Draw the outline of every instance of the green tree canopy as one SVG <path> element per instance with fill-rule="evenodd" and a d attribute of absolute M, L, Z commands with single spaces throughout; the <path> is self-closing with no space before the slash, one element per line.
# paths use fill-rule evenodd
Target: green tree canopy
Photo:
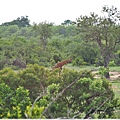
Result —
<path fill-rule="evenodd" d="M 81 16 L 77 19 L 76 26 L 77 24 L 77 29 L 78 33 L 83 34 L 84 34 L 84 39 L 87 41 L 92 41 L 96 42 L 100 50 L 100 52 L 104 62 L 104 67 L 107 68 L 108 68 L 109 61 L 113 58 L 113 52 L 117 44 L 120 43 L 120 34 L 119 36 L 120 27 L 118 23 L 120 22 L 120 12 L 114 7 L 110 8 L 106 6 L 104 6 L 102 12 L 105 14 L 107 14 L 107 17 L 106 15 L 102 17 L 95 14 L 96 13 L 91 13 L 90 16 Z M 108 72 L 105 76 L 108 78 L 109 78 L 109 74 Z"/>
<path fill-rule="evenodd" d="M 46 21 L 44 22 L 38 24 L 38 26 L 35 22 L 33 28 L 33 30 L 34 30 L 39 34 L 41 43 L 42 43 L 44 51 L 45 49 L 46 51 L 46 47 L 48 40 L 47 42 L 48 38 L 50 38 L 52 35 L 52 31 L 51 26 L 53 26 L 53 23 L 47 23 Z"/>
<path fill-rule="evenodd" d="M 22 27 L 26 27 L 30 26 L 30 19 L 29 21 L 28 16 L 23 17 L 25 16 L 21 16 L 21 18 L 19 17 L 16 19 L 10 22 L 6 22 L 1 25 L 2 26 L 16 25 L 20 28 Z"/>

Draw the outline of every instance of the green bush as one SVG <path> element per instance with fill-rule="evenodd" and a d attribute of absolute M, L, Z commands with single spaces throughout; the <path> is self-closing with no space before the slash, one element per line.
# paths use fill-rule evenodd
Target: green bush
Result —
<path fill-rule="evenodd" d="M 110 67 L 116 66 L 115 62 L 114 61 L 110 61 L 109 64 Z"/>
<path fill-rule="evenodd" d="M 114 113 L 115 109 L 119 109 L 119 105 L 120 99 L 115 97 L 113 90 L 112 90 L 110 82 L 104 78 L 98 79 L 93 78 L 93 74 L 89 71 L 83 71 L 79 72 L 72 70 L 67 69 L 63 69 L 59 75 L 60 70 L 56 69 L 52 71 L 47 68 L 40 66 L 37 64 L 29 64 L 26 69 L 15 71 L 9 68 L 6 68 L 0 71 L 0 97 L 1 95 L 0 100 L 1 105 L 0 108 L 1 118 L 50 118 L 57 118 L 62 117 L 71 118 L 78 118 L 78 119 L 91 117 L 92 118 L 115 118 Z M 101 67 L 101 71 L 100 71 L 102 75 L 107 71 L 102 68 Z M 69 113 L 67 112 L 70 111 Z"/>

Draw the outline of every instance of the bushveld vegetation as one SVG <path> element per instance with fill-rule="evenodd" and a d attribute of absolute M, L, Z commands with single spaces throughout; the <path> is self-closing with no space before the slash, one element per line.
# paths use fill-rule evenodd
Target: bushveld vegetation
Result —
<path fill-rule="evenodd" d="M 107 79 L 105 79 L 110 77 L 109 71 L 110 71 L 109 67 L 115 67 L 117 68 L 120 64 L 120 33 L 119 35 L 120 27 L 119 23 L 120 21 L 120 14 L 117 8 L 104 6 L 102 11 L 108 15 L 101 17 L 95 14 L 96 13 L 91 13 L 90 16 L 80 16 L 76 21 L 66 20 L 60 25 L 55 25 L 54 23 L 50 23 L 46 21 L 42 22 L 42 23 L 30 25 L 30 22 L 27 16 L 19 18 L 10 22 L 4 23 L 0 25 L 0 118 L 80 118 L 119 118 L 119 114 L 117 114 L 120 109 L 120 98 L 119 94 L 114 91 L 112 84 L 114 84 Z M 60 70 L 59 68 L 52 70 L 52 67 L 58 62 L 72 57 L 72 62 L 66 67 L 68 68 L 63 68 L 60 75 L 58 74 Z M 90 65 L 95 67 L 101 66 L 98 73 L 100 76 L 99 78 L 95 78 L 91 71 Z M 79 70 L 79 68 L 84 66 L 90 66 L 87 69 Z M 78 70 L 70 69 L 71 65 L 74 69 L 77 65 Z M 116 81 L 119 82 L 119 79 Z"/>

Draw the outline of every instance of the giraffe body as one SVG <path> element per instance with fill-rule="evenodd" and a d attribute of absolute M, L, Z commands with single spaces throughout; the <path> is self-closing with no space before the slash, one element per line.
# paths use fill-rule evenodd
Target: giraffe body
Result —
<path fill-rule="evenodd" d="M 54 70 L 56 68 L 60 68 L 62 71 L 62 66 L 63 66 L 68 63 L 72 61 L 71 57 L 70 59 L 62 61 L 63 62 L 59 62 L 51 69 Z"/>

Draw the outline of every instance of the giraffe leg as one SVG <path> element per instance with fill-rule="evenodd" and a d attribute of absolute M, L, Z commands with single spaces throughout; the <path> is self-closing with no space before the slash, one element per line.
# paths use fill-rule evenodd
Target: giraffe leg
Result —
<path fill-rule="evenodd" d="M 62 70 L 62 67 L 60 67 L 59 75 L 59 77 Z"/>

